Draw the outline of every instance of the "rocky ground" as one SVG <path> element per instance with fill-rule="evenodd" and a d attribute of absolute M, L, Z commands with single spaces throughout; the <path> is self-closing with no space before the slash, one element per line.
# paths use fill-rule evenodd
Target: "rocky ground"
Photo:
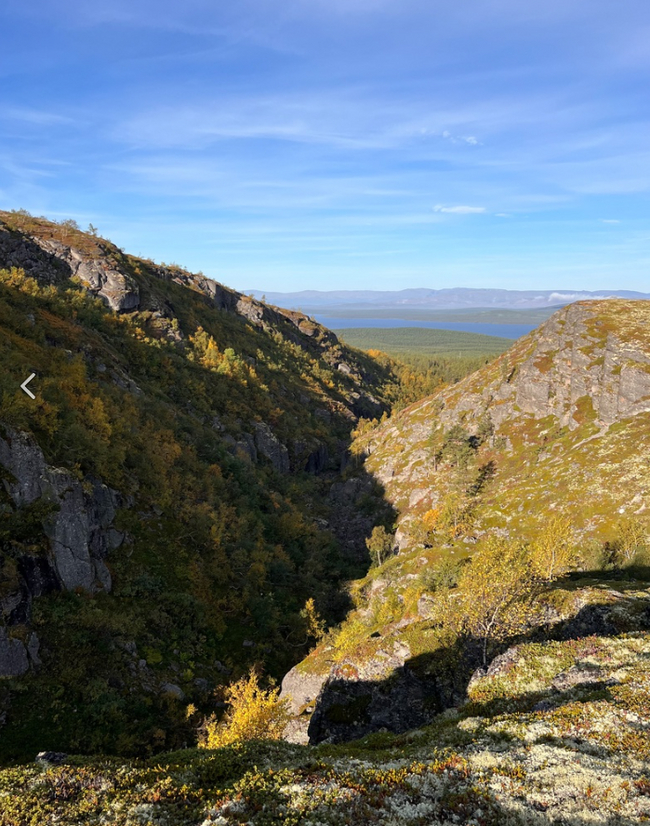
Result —
<path fill-rule="evenodd" d="M 346 745 L 297 746 L 284 743 L 255 743 L 214 751 L 191 750 L 159 756 L 146 763 L 46 755 L 33 765 L 0 770 L 0 825 L 13 826 L 20 824 L 190 824 L 198 826 L 271 826 L 342 826 L 349 824 L 393 824 L 401 826 L 529 826 L 629 825 L 650 821 L 650 633 L 631 632 L 611 637 L 589 637 L 561 642 L 530 643 L 511 649 L 492 664 L 487 674 L 472 681 L 466 702 L 436 717 L 431 725 L 400 735 L 378 733 Z"/>

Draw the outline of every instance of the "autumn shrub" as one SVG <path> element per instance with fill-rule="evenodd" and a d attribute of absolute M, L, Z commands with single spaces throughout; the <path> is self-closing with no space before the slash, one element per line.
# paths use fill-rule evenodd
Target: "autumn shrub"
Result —
<path fill-rule="evenodd" d="M 448 557 L 445 557 L 432 567 L 427 567 L 420 575 L 419 579 L 422 586 L 427 592 L 435 592 L 447 588 L 447 589 L 456 587 L 461 571 L 461 563 Z"/>
<path fill-rule="evenodd" d="M 611 561 L 614 567 L 626 567 L 636 564 L 647 562 L 648 551 L 650 547 L 649 538 L 650 530 L 647 522 L 643 519 L 633 515 L 620 516 L 615 526 L 616 530 L 616 536 L 610 547 L 612 552 Z"/>
<path fill-rule="evenodd" d="M 487 666 L 489 650 L 492 644 L 504 640 L 525 630 L 532 620 L 540 579 L 538 571 L 532 561 L 529 547 L 515 541 L 491 535 L 480 546 L 468 565 L 463 568 L 459 577 L 457 592 L 445 600 L 445 594 L 441 594 L 440 607 L 444 610 L 445 620 L 457 634 L 480 641 L 483 655 L 483 664 Z"/>
<path fill-rule="evenodd" d="M 248 675 L 227 687 L 225 696 L 230 708 L 220 722 L 213 716 L 204 721 L 200 731 L 200 747 L 212 749 L 252 740 L 280 740 L 289 719 L 288 702 L 279 698 L 280 688 L 265 689 L 260 685 L 258 673 L 253 668 Z"/>
<path fill-rule="evenodd" d="M 532 560 L 542 578 L 550 582 L 570 570 L 576 560 L 575 532 L 569 518 L 561 515 L 552 515 L 545 522 L 544 526 L 537 535 L 531 545 Z"/>

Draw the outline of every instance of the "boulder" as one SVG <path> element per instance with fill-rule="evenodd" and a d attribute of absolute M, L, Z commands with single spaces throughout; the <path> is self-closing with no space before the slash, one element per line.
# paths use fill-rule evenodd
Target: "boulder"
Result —
<path fill-rule="evenodd" d="M 35 759 L 35 762 L 46 765 L 63 765 L 68 758 L 68 755 L 62 752 L 44 751 L 38 753 Z"/>
<path fill-rule="evenodd" d="M 288 701 L 290 714 L 299 715 L 308 707 L 314 704 L 325 682 L 329 676 L 329 672 L 319 673 L 309 673 L 294 666 L 284 677 L 281 684 L 280 698 Z"/>
<path fill-rule="evenodd" d="M 162 694 L 170 696 L 180 701 L 185 700 L 185 695 L 181 688 L 177 685 L 172 683 L 162 683 L 160 690 Z"/>

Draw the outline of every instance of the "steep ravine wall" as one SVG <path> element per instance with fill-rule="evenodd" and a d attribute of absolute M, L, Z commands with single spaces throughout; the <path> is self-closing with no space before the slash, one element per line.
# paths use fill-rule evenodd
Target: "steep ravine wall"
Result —
<path fill-rule="evenodd" d="M 441 433 L 460 423 L 469 433 L 477 433 L 480 421 L 488 417 L 494 430 L 488 455 L 496 470 L 491 488 L 495 508 L 503 511 L 500 502 L 507 494 L 506 508 L 514 507 L 518 485 L 537 479 L 538 495 L 549 489 L 552 479 L 563 486 L 576 487 L 574 504 L 566 502 L 569 511 L 580 505 L 577 487 L 584 483 L 586 498 L 602 496 L 597 483 L 601 476 L 589 467 L 594 464 L 603 468 L 617 462 L 614 474 L 627 480 L 620 490 L 608 489 L 602 507 L 610 507 L 609 498 L 620 494 L 619 506 L 624 506 L 627 493 L 644 498 L 649 492 L 643 478 L 643 462 L 633 443 L 637 436 L 625 434 L 625 428 L 643 430 L 642 419 L 650 414 L 650 301 L 582 302 L 560 310 L 540 328 L 516 342 L 508 352 L 456 385 L 409 407 L 360 441 L 358 447 L 367 454 L 366 469 L 385 486 L 387 498 L 399 511 L 398 543 L 403 550 L 411 543 L 407 526 L 413 516 L 437 505 L 437 490 L 444 486 L 446 467 L 435 468 L 429 440 L 433 432 Z M 514 439 L 519 439 L 519 456 L 513 450 Z M 575 469 L 569 473 L 569 452 Z M 565 432 L 564 441 L 552 441 Z"/>
<path fill-rule="evenodd" d="M 82 481 L 66 470 L 48 465 L 40 448 L 29 435 L 4 426 L 0 440 L 0 466 L 4 490 L 10 501 L 3 507 L 14 512 L 38 504 L 46 506 L 40 529 L 48 547 L 45 555 L 27 552 L 4 558 L 0 553 L 0 572 L 4 581 L 0 582 L 0 676 L 14 676 L 27 670 L 30 662 L 26 655 L 30 645 L 37 651 L 38 643 L 33 633 L 26 649 L 20 640 L 7 638 L 7 628 L 29 624 L 32 600 L 44 594 L 58 590 L 95 592 L 111 590 L 111 576 L 104 560 L 125 541 L 125 535 L 112 526 L 120 501 L 119 494 L 96 479 Z M 38 536 L 31 536 L 34 544 Z"/>

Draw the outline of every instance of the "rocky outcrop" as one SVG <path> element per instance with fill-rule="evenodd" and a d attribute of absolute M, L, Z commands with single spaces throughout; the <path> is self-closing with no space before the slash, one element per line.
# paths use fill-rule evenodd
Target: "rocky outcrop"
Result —
<path fill-rule="evenodd" d="M 400 732 L 425 724 L 441 705 L 439 686 L 434 678 L 425 674 L 418 674 L 409 663 L 410 649 L 406 643 L 393 639 L 372 656 L 360 661 L 345 660 L 324 670 L 311 671 L 309 666 L 300 665 L 291 670 L 282 681 L 282 698 L 288 700 L 290 713 L 295 717 L 284 735 L 289 741 L 302 743 L 340 742 L 361 737 L 373 731 L 382 730 Z"/>
<path fill-rule="evenodd" d="M 329 461 L 329 453 L 326 445 L 318 440 L 296 440 L 293 444 L 293 452 L 292 467 L 296 470 L 304 470 L 309 473 L 314 474 L 320 474 L 327 468 Z"/>
<path fill-rule="evenodd" d="M 610 590 L 587 587 L 575 592 L 560 612 L 551 605 L 541 605 L 524 637 L 520 637 L 515 645 L 502 643 L 486 668 L 477 667 L 482 660 L 481 642 L 471 638 L 458 638 L 448 650 L 437 649 L 414 656 L 402 633 L 408 627 L 412 639 L 431 624 L 427 623 L 428 603 L 423 618 L 404 619 L 370 635 L 357 650 L 352 650 L 336 663 L 334 647 L 318 648 L 287 674 L 282 683 L 282 697 L 288 700 L 293 719 L 285 733 L 285 739 L 299 743 L 342 742 L 384 730 L 398 733 L 430 723 L 435 714 L 466 702 L 486 679 L 505 679 L 519 667 L 531 643 L 615 637 L 632 629 L 639 633 L 650 629 L 650 604 L 648 591 L 635 591 L 628 595 Z M 581 667 L 560 672 L 550 685 L 554 692 L 598 683 L 603 676 L 587 662 Z M 380 593 L 383 585 L 375 578 L 373 589 Z"/>
<path fill-rule="evenodd" d="M 136 309 L 140 301 L 138 285 L 131 276 L 120 267 L 106 244 L 98 241 L 91 252 L 82 250 L 53 239 L 11 231 L 0 221 L 0 266 L 16 267 L 24 269 L 27 275 L 48 283 L 56 283 L 68 278 L 76 277 L 81 286 L 104 301 L 113 311 L 120 312 Z"/>
<path fill-rule="evenodd" d="M 309 673 L 296 666 L 287 673 L 283 679 L 281 686 L 281 698 L 287 701 L 289 711 L 295 715 L 302 714 L 305 710 L 313 711 L 313 707 L 328 677 L 328 673 Z"/>
<path fill-rule="evenodd" d="M 507 421 L 527 414 L 539 420 L 553 415 L 562 427 L 576 429 L 586 417 L 603 427 L 650 410 L 650 353 L 645 340 L 630 336 L 630 316 L 637 313 L 641 330 L 650 314 L 649 302 L 608 301 L 604 302 L 583 302 L 570 305 L 557 312 L 537 330 L 522 339 L 489 367 L 468 378 L 452 391 L 439 397 L 444 404 L 438 415 L 443 423 L 455 423 L 463 412 L 472 414 L 488 410 L 493 424 L 497 428 Z"/>
<path fill-rule="evenodd" d="M 282 681 L 280 698 L 287 702 L 287 709 L 292 716 L 283 737 L 290 742 L 306 745 L 309 741 L 309 726 L 311 716 L 315 708 L 316 702 L 328 677 L 328 672 L 320 673 L 309 673 L 297 667 L 293 667 L 285 676 Z"/>
<path fill-rule="evenodd" d="M 140 302 L 139 287 L 132 277 L 112 263 L 106 254 L 91 256 L 79 250 L 54 241 L 41 241 L 34 239 L 48 252 L 69 266 L 71 277 L 76 277 L 84 288 L 101 299 L 115 312 L 122 312 L 136 309 Z M 100 245 L 100 251 L 107 253 Z"/>
<path fill-rule="evenodd" d="M 26 643 L 20 638 L 10 636 L 6 628 L 0 626 L 0 678 L 9 678 L 22 676 L 28 672 L 30 668 L 41 665 L 39 654 L 40 642 L 35 632 L 30 634 Z"/>
<path fill-rule="evenodd" d="M 16 677 L 21 676 L 29 670 L 29 659 L 26 648 L 22 641 L 9 637 L 5 628 L 0 625 L 0 677 Z"/>
<path fill-rule="evenodd" d="M 288 473 L 290 469 L 289 454 L 287 449 L 274 434 L 268 424 L 262 422 L 254 424 L 255 432 L 254 439 L 257 450 L 260 454 L 270 461 L 276 471 L 282 473 Z"/>
<path fill-rule="evenodd" d="M 26 434 L 5 427 L 4 438 L 0 438 L 0 464 L 11 476 L 3 480 L 5 488 L 15 508 L 20 509 L 39 501 L 52 505 L 52 510 L 42 523 L 43 533 L 49 539 L 50 551 L 47 560 L 25 555 L 18 560 L 18 568 L 21 575 L 20 603 L 12 608 L 14 613 L 26 600 L 59 587 L 69 591 L 78 588 L 91 592 L 111 590 L 111 577 L 104 561 L 109 552 L 120 546 L 124 535 L 112 527 L 118 503 L 118 494 L 97 480 L 86 479 L 86 490 L 79 479 L 65 470 L 48 465 L 39 446 Z"/>

